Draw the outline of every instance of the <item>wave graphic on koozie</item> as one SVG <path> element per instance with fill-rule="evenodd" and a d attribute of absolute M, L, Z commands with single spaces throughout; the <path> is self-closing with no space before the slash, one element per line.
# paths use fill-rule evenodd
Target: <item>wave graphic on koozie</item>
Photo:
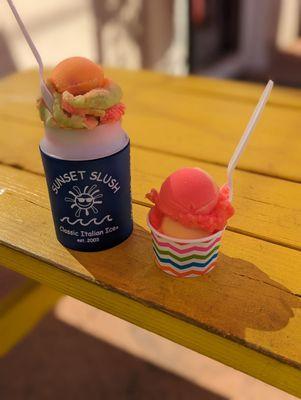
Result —
<path fill-rule="evenodd" d="M 69 217 L 64 217 L 59 220 L 62 222 L 66 222 L 71 225 L 79 224 L 82 226 L 88 226 L 92 223 L 96 225 L 100 225 L 104 223 L 106 221 L 110 222 L 113 221 L 112 217 L 109 215 L 104 216 L 101 220 L 97 220 L 97 218 L 93 218 L 90 220 L 86 222 L 84 222 L 82 218 L 79 218 L 73 221 L 71 221 Z"/>

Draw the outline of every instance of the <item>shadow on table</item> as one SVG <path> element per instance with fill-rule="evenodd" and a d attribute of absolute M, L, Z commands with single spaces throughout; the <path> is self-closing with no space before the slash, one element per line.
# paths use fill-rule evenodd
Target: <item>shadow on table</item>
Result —
<path fill-rule="evenodd" d="M 159 270 L 154 263 L 150 237 L 149 233 L 142 227 L 136 224 L 133 235 L 120 245 L 107 251 L 92 253 L 85 253 L 70 250 L 71 254 L 100 282 L 110 285 L 114 288 L 151 304 L 159 304 L 163 309 L 180 314 L 186 319 L 193 319 L 199 323 L 237 337 L 243 339 L 247 328 L 266 331 L 276 331 L 285 327 L 294 315 L 293 308 L 301 308 L 301 299 L 296 296 L 285 287 L 272 279 L 256 265 L 244 260 L 230 257 L 220 253 L 217 267 L 210 273 L 199 278 L 174 278 Z"/>
<path fill-rule="evenodd" d="M 157 399 L 222 400 L 226 398 L 196 385 L 178 376 L 157 367 L 63 323 L 50 314 L 39 325 L 24 341 L 19 344 L 8 354 L 0 360 L 0 398 L 12 400 L 28 399 L 59 400 L 64 399 L 80 400 L 84 399 L 95 400 L 103 399 L 108 400 L 140 400 Z"/>
<path fill-rule="evenodd" d="M 294 315 L 293 308 L 301 308 L 301 299 L 295 295 L 287 288 L 271 278 L 256 265 L 241 259 L 228 257 L 224 254 L 220 254 L 217 268 L 208 279 L 208 284 L 219 286 L 220 294 L 223 301 L 217 301 L 213 298 L 214 304 L 213 311 L 220 320 L 219 327 L 226 331 L 231 331 L 240 336 L 244 337 L 246 328 L 265 331 L 278 331 L 285 327 Z"/>

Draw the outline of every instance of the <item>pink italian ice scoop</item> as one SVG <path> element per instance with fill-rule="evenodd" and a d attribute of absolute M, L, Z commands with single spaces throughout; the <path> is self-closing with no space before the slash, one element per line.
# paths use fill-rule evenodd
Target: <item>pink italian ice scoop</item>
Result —
<path fill-rule="evenodd" d="M 182 168 L 169 176 L 163 183 L 159 193 L 154 188 L 145 196 L 155 204 L 150 213 L 149 218 L 151 225 L 160 232 L 169 236 L 185 239 L 194 239 L 208 236 L 223 229 L 226 225 L 228 219 L 234 214 L 234 210 L 229 199 L 230 190 L 227 184 L 219 189 L 209 174 L 198 168 Z"/>

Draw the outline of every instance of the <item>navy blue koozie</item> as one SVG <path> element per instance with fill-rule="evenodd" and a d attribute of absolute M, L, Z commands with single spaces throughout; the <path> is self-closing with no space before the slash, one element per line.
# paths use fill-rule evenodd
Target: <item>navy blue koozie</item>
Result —
<path fill-rule="evenodd" d="M 105 157 L 91 160 L 74 161 L 56 158 L 46 154 L 40 149 L 46 176 L 54 223 L 58 240 L 66 247 L 81 251 L 97 251 L 106 249 L 117 245 L 126 239 L 131 233 L 133 229 L 130 182 L 130 147 L 129 142 L 123 149 L 116 153 Z"/>

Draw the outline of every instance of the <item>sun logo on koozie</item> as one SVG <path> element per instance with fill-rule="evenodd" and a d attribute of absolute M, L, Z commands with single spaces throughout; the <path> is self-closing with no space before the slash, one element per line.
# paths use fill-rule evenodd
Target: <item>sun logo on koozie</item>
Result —
<path fill-rule="evenodd" d="M 76 209 L 75 216 L 80 217 L 82 212 L 83 214 L 89 217 L 90 213 L 94 214 L 98 214 L 98 209 L 94 206 L 97 205 L 102 204 L 102 200 L 99 199 L 103 197 L 103 194 L 99 193 L 101 191 L 97 187 L 97 185 L 94 185 L 90 187 L 86 185 L 83 191 L 77 186 L 73 186 L 72 190 L 68 192 L 72 197 L 65 197 L 65 201 L 71 203 L 71 208 Z"/>

